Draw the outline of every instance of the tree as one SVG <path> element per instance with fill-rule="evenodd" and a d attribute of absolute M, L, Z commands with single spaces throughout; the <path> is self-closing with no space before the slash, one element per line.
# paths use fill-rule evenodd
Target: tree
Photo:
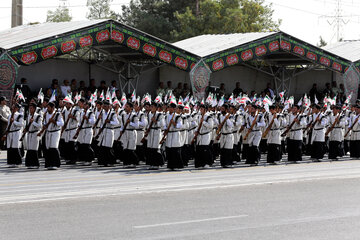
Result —
<path fill-rule="evenodd" d="M 122 13 L 119 19 L 123 23 L 136 28 L 143 31 L 167 41 L 175 41 L 170 34 L 170 32 L 175 30 L 179 30 L 179 23 L 174 13 L 177 11 L 179 13 L 185 13 L 187 7 L 195 11 L 196 7 L 196 1 L 182 0 L 131 0 L 128 6 L 122 5 Z"/>
<path fill-rule="evenodd" d="M 70 12 L 69 8 L 68 8 L 64 6 L 60 6 L 54 11 L 49 10 L 47 13 L 47 18 L 46 22 L 68 22 L 72 20 L 72 15 L 71 17 Z"/>
<path fill-rule="evenodd" d="M 241 33 L 249 32 L 270 31 L 278 30 L 281 23 L 280 19 L 276 22 L 272 20 L 273 10 L 271 9 L 271 5 L 265 5 L 263 0 L 201 0 L 200 3 L 199 15 L 197 16 L 192 9 L 188 7 L 184 13 L 175 12 L 175 16 L 180 25 L 178 30 L 174 29 L 171 33 L 173 39 L 179 40 L 203 34 L 218 34 Z"/>
<path fill-rule="evenodd" d="M 318 45 L 317 43 L 318 48 L 319 47 L 323 47 L 327 45 L 327 43 L 322 37 L 321 35 L 320 38 Z"/>
<path fill-rule="evenodd" d="M 113 0 L 87 0 L 87 6 L 89 9 L 89 13 L 87 14 L 87 18 L 92 20 L 97 19 L 115 19 L 117 18 L 117 14 L 114 11 L 110 10 L 110 5 Z"/>

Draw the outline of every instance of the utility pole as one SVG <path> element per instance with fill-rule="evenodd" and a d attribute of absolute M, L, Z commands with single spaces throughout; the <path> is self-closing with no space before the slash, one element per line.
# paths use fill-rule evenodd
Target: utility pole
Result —
<path fill-rule="evenodd" d="M 12 17 L 11 26 L 12 28 L 17 26 L 21 26 L 23 23 L 23 3 L 22 5 L 23 0 L 12 0 Z"/>

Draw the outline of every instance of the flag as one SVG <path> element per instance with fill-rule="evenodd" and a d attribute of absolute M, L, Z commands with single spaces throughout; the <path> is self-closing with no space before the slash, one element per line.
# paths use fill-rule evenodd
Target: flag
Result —
<path fill-rule="evenodd" d="M 184 103 L 188 103 L 190 98 L 190 94 L 187 94 L 187 95 L 184 100 Z"/>
<path fill-rule="evenodd" d="M 111 104 L 116 105 L 122 106 L 121 105 L 121 104 L 117 98 L 115 96 L 113 103 Z"/>
<path fill-rule="evenodd" d="M 104 91 L 102 89 L 102 91 L 99 98 L 102 100 L 100 101 L 103 101 L 105 97 L 104 96 Z"/>
<path fill-rule="evenodd" d="M 38 102 L 42 103 L 44 99 L 44 94 L 42 92 L 42 87 L 39 92 L 37 97 L 38 101 Z"/>
<path fill-rule="evenodd" d="M 302 100 L 304 99 L 302 98 L 298 101 L 297 105 L 300 106 L 302 106 L 303 102 Z"/>
<path fill-rule="evenodd" d="M 154 102 L 157 103 L 162 103 L 161 94 L 160 94 L 155 98 Z"/>
<path fill-rule="evenodd" d="M 69 94 L 63 99 L 63 102 L 65 102 L 73 104 L 75 103 L 72 101 L 72 96 L 73 95 Z"/>
<path fill-rule="evenodd" d="M 136 95 L 135 88 L 131 96 L 131 101 L 134 102 L 136 101 Z"/>
<path fill-rule="evenodd" d="M 225 101 L 224 94 L 219 101 L 218 103 L 218 107 L 221 107 L 224 103 Z"/>
<path fill-rule="evenodd" d="M 314 97 L 314 103 L 317 104 L 320 102 L 318 100 L 315 94 Z"/>
<path fill-rule="evenodd" d="M 55 93 L 56 95 L 56 90 L 53 90 L 51 98 L 49 99 L 49 103 L 52 102 L 56 101 Z"/>
<path fill-rule="evenodd" d="M 252 103 L 255 103 L 257 100 L 256 94 L 255 94 L 252 100 Z"/>
<path fill-rule="evenodd" d="M 265 105 L 269 105 L 269 106 L 273 105 L 273 103 L 269 96 L 267 95 L 266 95 L 263 100 L 263 104 Z"/>
<path fill-rule="evenodd" d="M 352 93 L 350 93 L 345 101 L 345 104 L 349 104 L 352 97 Z"/>
<path fill-rule="evenodd" d="M 183 107 L 184 103 L 183 105 L 183 100 L 181 96 L 179 98 L 178 105 L 182 105 Z"/>
<path fill-rule="evenodd" d="M 284 97 L 285 91 L 283 91 L 279 93 L 280 98 L 283 99 Z"/>
<path fill-rule="evenodd" d="M 234 97 L 232 93 L 228 100 L 228 102 L 232 103 L 233 101 L 233 99 Z"/>
<path fill-rule="evenodd" d="M 216 107 L 218 103 L 217 100 L 216 95 L 215 95 L 212 102 L 211 106 L 214 107 Z"/>

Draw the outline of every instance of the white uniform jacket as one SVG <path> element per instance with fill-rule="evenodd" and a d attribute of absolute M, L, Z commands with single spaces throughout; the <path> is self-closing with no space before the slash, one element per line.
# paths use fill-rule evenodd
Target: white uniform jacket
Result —
<path fill-rule="evenodd" d="M 9 130 L 6 141 L 7 145 L 7 148 L 20 148 L 21 146 L 20 137 L 21 139 L 22 130 L 24 126 L 24 118 L 23 114 L 19 113 L 20 112 L 15 112 L 13 118 L 14 120 Z M 12 114 L 10 114 L 8 118 L 8 119 L 7 129 L 9 125 L 11 117 Z"/>
<path fill-rule="evenodd" d="M 155 112 L 155 120 L 156 120 L 152 125 L 150 129 L 149 133 L 147 137 L 147 147 L 149 148 L 156 149 L 160 149 L 160 144 L 159 144 L 163 136 L 162 131 L 162 129 L 166 126 L 164 116 L 161 112 Z M 150 112 L 148 115 L 148 119 L 149 125 L 148 127 L 150 127 L 151 122 L 154 116 L 154 114 Z"/>
<path fill-rule="evenodd" d="M 88 117 L 88 120 L 85 120 L 81 129 L 78 136 L 78 139 L 77 139 L 80 144 L 91 144 L 93 136 L 93 129 L 92 129 L 95 123 L 95 116 L 93 112 L 89 109 L 86 111 L 82 110 L 80 114 L 80 124 L 82 123 L 85 115 Z"/>
<path fill-rule="evenodd" d="M 136 145 L 142 145 L 144 144 L 140 141 L 143 139 L 145 132 L 144 132 L 147 125 L 148 125 L 147 114 L 142 111 L 140 111 L 136 113 L 139 123 L 139 125 L 137 129 L 136 130 L 137 134 L 137 138 Z"/>
<path fill-rule="evenodd" d="M 259 146 L 261 140 L 262 134 L 262 133 L 261 129 L 265 126 L 265 122 L 264 117 L 262 113 L 259 113 L 257 119 L 256 118 L 256 123 L 248 136 L 248 143 L 250 147 L 253 146 Z M 247 117 L 246 122 L 246 128 L 245 132 L 247 133 L 255 119 L 255 114 L 253 117 L 250 113 Z"/>
<path fill-rule="evenodd" d="M 39 147 L 39 142 L 41 138 L 40 136 L 37 136 L 42 127 L 42 123 L 43 119 L 41 114 L 35 113 L 33 117 L 33 122 L 29 125 L 30 120 L 32 117 L 30 114 L 28 115 L 27 124 L 29 127 L 28 132 L 27 132 L 25 137 L 26 141 L 26 149 L 29 150 L 35 150 L 37 151 Z"/>
<path fill-rule="evenodd" d="M 80 122 L 80 112 L 79 108 L 76 107 L 71 110 L 71 114 L 76 118 L 74 119 L 68 119 L 70 112 L 70 108 L 69 110 L 65 109 L 64 112 L 64 122 L 68 121 L 67 125 L 63 134 L 65 142 L 76 141 L 73 138 L 76 133 L 78 126 L 79 128 Z"/>
<path fill-rule="evenodd" d="M 220 148 L 223 149 L 233 149 L 234 142 L 233 127 L 234 126 L 233 121 L 234 121 L 232 116 L 230 116 L 226 121 L 221 130 L 220 144 Z M 227 114 L 225 115 L 221 114 L 219 118 L 219 127 L 224 120 Z"/>
<path fill-rule="evenodd" d="M 182 147 L 182 143 L 180 131 L 183 129 L 183 122 L 182 118 L 179 114 L 173 113 L 173 114 L 167 113 L 165 122 L 166 122 L 165 130 L 168 127 L 174 114 L 176 114 L 175 115 L 173 120 L 175 121 L 175 127 L 173 124 L 169 129 L 169 131 L 167 135 L 166 140 L 165 146 L 169 148 L 175 148 Z"/>
<path fill-rule="evenodd" d="M 326 126 L 328 125 L 328 121 L 327 116 L 321 113 L 317 113 L 319 114 L 312 114 L 310 117 L 310 122 L 315 122 L 316 118 L 320 115 L 318 123 L 317 121 L 313 128 L 311 138 L 311 145 L 314 141 L 317 142 L 325 142 L 325 136 Z"/>
<path fill-rule="evenodd" d="M 360 140 L 360 115 L 353 115 L 350 120 L 350 125 L 349 123 L 350 128 L 353 124 L 355 124 L 353 128 L 352 129 L 351 136 L 350 140 L 352 141 L 356 141 Z"/>
<path fill-rule="evenodd" d="M 292 140 L 303 140 L 303 128 L 307 126 L 306 116 L 305 116 L 301 114 L 298 118 L 299 119 L 299 123 L 295 122 L 291 129 L 290 128 L 289 139 Z M 291 113 L 290 115 L 289 113 L 289 120 L 288 125 L 292 125 L 291 124 L 294 120 L 296 118 L 297 114 L 295 115 Z"/>
<path fill-rule="evenodd" d="M 139 127 L 139 120 L 136 113 L 132 112 L 128 114 L 126 113 L 122 114 L 121 125 L 122 125 L 121 130 L 121 131 L 125 131 L 124 132 L 121 138 L 122 145 L 124 149 L 134 150 L 136 149 L 137 137 L 137 133 L 136 129 L 140 128 Z M 129 118 L 130 122 L 125 128 L 126 123 Z"/>
<path fill-rule="evenodd" d="M 203 122 L 196 140 L 196 144 L 199 145 L 209 145 L 211 140 L 212 140 L 213 124 L 213 119 L 210 113 L 206 112 L 208 113 L 205 113 Z M 198 127 L 200 123 L 202 117 L 201 114 L 199 119 L 198 117 L 198 122 L 196 123 L 197 127 L 196 130 L 198 130 Z"/>
<path fill-rule="evenodd" d="M 112 148 L 114 141 L 114 126 L 115 126 L 119 123 L 115 112 L 110 110 L 106 112 L 105 109 L 102 113 L 101 123 L 101 127 L 105 126 L 104 127 L 104 128 L 98 139 L 99 143 L 98 145 L 101 146 L 105 147 Z M 107 117 L 109 121 L 110 119 L 110 123 L 106 123 L 105 125 L 105 121 L 107 120 Z M 109 119 L 108 117 L 109 114 Z"/>
<path fill-rule="evenodd" d="M 55 125 L 54 123 L 50 123 L 46 131 L 45 140 L 45 144 L 47 149 L 52 148 L 58 148 L 60 139 L 61 131 L 62 126 L 64 126 L 64 121 L 61 113 L 55 110 L 51 115 L 48 111 L 46 114 L 44 124 L 46 125 L 54 114 L 55 114 L 54 119 L 56 121 Z"/>

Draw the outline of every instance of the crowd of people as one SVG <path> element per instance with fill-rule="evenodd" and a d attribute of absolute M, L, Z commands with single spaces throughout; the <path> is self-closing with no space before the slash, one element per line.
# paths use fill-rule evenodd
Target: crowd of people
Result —
<path fill-rule="evenodd" d="M 258 98 L 253 92 L 249 95 L 242 91 L 239 82 L 230 97 L 214 97 L 219 93 L 224 95 L 224 85 L 214 92 L 209 89 L 207 98 L 200 102 L 191 97 L 188 87 L 179 84 L 176 89 L 159 87 L 156 99 L 151 99 L 150 95 L 145 95 L 142 100 L 134 92 L 130 99 L 123 94 L 116 93 L 116 83 L 109 89 L 103 82 L 98 89 L 92 81 L 87 89 L 82 83 L 79 88 L 72 87 L 68 80 L 64 80 L 64 84 L 58 88 L 57 81 L 53 81 L 51 94 L 29 98 L 25 107 L 24 96 L 20 96 L 18 91 L 10 104 L 5 97 L 0 97 L 0 121 L 6 125 L 1 129 L 4 136 L 1 140 L 6 142 L 8 167 L 16 167 L 22 164 L 25 157 L 25 166 L 29 168 L 40 168 L 39 158 L 45 158 L 45 168 L 50 170 L 60 168 L 62 158 L 69 165 L 80 164 L 91 165 L 96 161 L 98 166 L 112 166 L 119 164 L 132 168 L 144 162 L 151 170 L 166 165 L 170 170 L 180 169 L 188 166 L 190 160 L 194 160 L 195 168 L 212 167 L 219 158 L 221 167 L 228 168 L 244 160 L 246 164 L 255 165 L 260 162 L 261 154 L 267 154 L 267 163 L 274 164 L 283 159 L 283 155 L 287 153 L 287 161 L 297 163 L 302 160 L 303 155 L 309 155 L 313 161 L 320 161 L 328 153 L 328 159 L 336 160 L 349 152 L 351 157 L 360 159 L 360 105 L 349 105 L 349 96 L 342 103 L 328 97 L 337 90 L 331 88 L 324 99 L 313 88 L 308 97 L 306 95 L 296 104 L 291 96 L 286 100 L 283 95 L 276 96 L 269 84 Z M 84 97 L 80 92 L 87 92 Z M 74 97 L 73 92 L 78 92 Z"/>

